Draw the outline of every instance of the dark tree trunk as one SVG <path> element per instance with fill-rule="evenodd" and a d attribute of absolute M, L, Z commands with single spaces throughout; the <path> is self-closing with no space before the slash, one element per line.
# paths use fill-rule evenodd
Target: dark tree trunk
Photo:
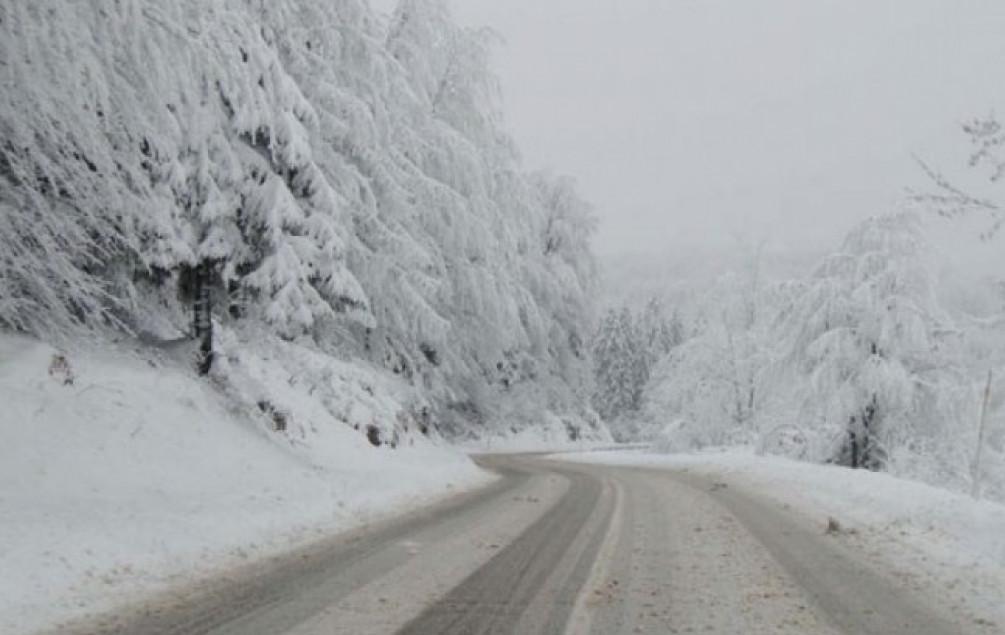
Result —
<path fill-rule="evenodd" d="M 855 417 L 852 417 L 849 423 L 850 430 L 849 431 L 850 457 L 850 467 L 857 470 L 860 466 L 859 455 L 859 447 L 857 431 L 857 421 Z"/>
<path fill-rule="evenodd" d="M 877 427 L 881 424 L 878 398 L 875 394 L 872 399 L 858 415 L 849 418 L 846 438 L 833 462 L 856 469 L 866 469 L 878 472 L 884 468 L 886 461 L 885 453 L 877 438 Z"/>
<path fill-rule="evenodd" d="M 212 268 L 209 262 L 204 261 L 197 266 L 194 272 L 193 289 L 194 294 L 193 303 L 193 332 L 195 337 L 199 342 L 199 354 L 197 360 L 197 369 L 201 375 L 206 375 L 210 372 L 213 360 L 212 291 Z"/>
<path fill-rule="evenodd" d="M 863 442 L 863 446 L 861 466 L 867 469 L 877 471 L 883 467 L 884 459 L 882 455 L 882 450 L 876 442 L 874 424 L 879 410 L 878 397 L 874 395 L 872 401 L 866 408 L 862 416 Z"/>

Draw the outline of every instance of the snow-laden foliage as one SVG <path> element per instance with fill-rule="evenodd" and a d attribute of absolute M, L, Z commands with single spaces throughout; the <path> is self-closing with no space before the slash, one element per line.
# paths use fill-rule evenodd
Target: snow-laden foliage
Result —
<path fill-rule="evenodd" d="M 129 300 L 137 277 L 145 277 L 162 287 L 203 262 L 213 263 L 222 292 L 252 297 L 251 307 L 283 335 L 295 335 L 345 306 L 366 306 L 365 296 L 345 264 L 345 208 L 314 157 L 311 139 L 318 129 L 318 115 L 284 67 L 267 29 L 244 2 L 162 4 L 138 1 L 73 3 L 46 0 L 36 3 L 10 3 L 3 20 L 7 82 L 2 120 L 19 135 L 7 141 L 12 168 L 3 191 L 34 204 L 16 206 L 15 214 L 33 213 L 46 220 L 61 218 L 58 233 L 87 232 L 93 262 L 81 262 L 77 268 L 119 286 L 109 306 Z M 95 322 L 103 310 L 78 311 L 78 322 Z M 19 174 L 35 173 L 36 179 L 15 177 Z M 88 249 L 87 239 L 73 249 Z M 23 294 L 29 303 L 39 294 Z M 113 240 L 112 248 L 96 249 Z"/>
<path fill-rule="evenodd" d="M 997 235 L 1005 221 L 1005 211 L 996 192 L 975 194 L 959 186 L 939 171 L 923 162 L 919 162 L 935 188 L 931 191 L 913 193 L 908 200 L 944 217 L 952 219 L 965 216 L 980 215 L 990 219 L 990 224 L 981 235 L 986 241 Z M 985 171 L 992 186 L 1000 185 L 1005 174 L 1005 157 L 1002 149 L 1005 144 L 1005 130 L 994 115 L 984 118 L 978 118 L 962 125 L 963 133 L 968 137 L 972 149 L 968 163 L 970 168 L 978 168 Z"/>
<path fill-rule="evenodd" d="M 605 316 L 600 325 L 594 346 L 594 357 L 596 384 L 594 403 L 599 414 L 607 420 L 612 420 L 621 414 L 637 411 L 641 402 L 641 394 L 645 383 L 647 370 L 643 362 L 643 352 L 640 348 L 640 338 L 629 309 L 625 306 L 619 311 L 611 310 Z"/>
<path fill-rule="evenodd" d="M 462 433 L 475 420 L 501 418 L 519 385 L 534 386 L 534 408 L 584 416 L 588 368 L 585 341 L 591 328 L 595 267 L 589 248 L 591 213 L 568 180 L 525 172 L 502 124 L 498 88 L 488 65 L 493 34 L 453 24 L 443 0 L 404 0 L 389 18 L 376 13 L 365 0 L 243 0 L 156 2 L 149 0 L 0 2 L 0 94 L 0 325 L 46 335 L 85 329 L 188 330 L 194 299 L 210 287 L 214 321 L 265 324 L 278 338 L 307 340 L 328 353 L 365 357 L 423 388 L 446 428 Z"/>
<path fill-rule="evenodd" d="M 873 219 L 860 225 L 848 237 L 840 252 L 827 258 L 816 271 L 794 312 L 782 325 L 786 381 L 798 386 L 796 416 L 808 438 L 809 457 L 880 470 L 890 462 L 911 461 L 922 454 L 938 465 L 966 464 L 966 456 L 952 456 L 954 446 L 945 422 L 960 421 L 968 403 L 959 388 L 968 385 L 961 366 L 963 338 L 937 300 L 933 278 L 924 261 L 927 249 L 915 216 L 897 215 Z"/>
<path fill-rule="evenodd" d="M 683 340 L 682 326 L 677 315 L 668 317 L 661 302 L 654 298 L 639 312 L 635 312 L 628 306 L 608 310 L 601 322 L 593 341 L 594 381 L 593 404 L 598 413 L 607 421 L 616 439 L 632 440 L 647 436 L 639 427 L 639 415 L 644 403 L 644 391 L 657 362 L 673 350 Z"/>
<path fill-rule="evenodd" d="M 774 310 L 784 298 L 783 290 L 761 285 L 757 274 L 752 271 L 745 275 L 726 275 L 698 301 L 689 336 L 656 364 L 645 395 L 645 419 L 649 421 L 650 435 L 660 433 L 667 421 L 665 413 L 672 413 L 673 425 L 671 439 L 664 439 L 670 448 L 687 449 L 704 446 L 752 442 L 770 396 L 764 387 L 773 352 L 766 342 L 766 334 L 773 324 Z"/>
<path fill-rule="evenodd" d="M 931 246 L 925 241 L 919 215 L 902 213 L 867 220 L 850 233 L 839 250 L 824 259 L 808 278 L 784 283 L 758 283 L 756 274 L 726 276 L 703 297 L 686 339 L 658 363 L 644 395 L 643 427 L 656 433 L 664 450 L 676 451 L 701 447 L 740 444 L 801 459 L 888 471 L 968 492 L 976 475 L 987 496 L 1005 497 L 1004 382 L 994 381 L 981 467 L 975 471 L 979 416 L 989 368 L 1000 376 L 1005 355 L 998 319 L 975 319 L 959 309 L 950 309 L 942 302 Z"/>

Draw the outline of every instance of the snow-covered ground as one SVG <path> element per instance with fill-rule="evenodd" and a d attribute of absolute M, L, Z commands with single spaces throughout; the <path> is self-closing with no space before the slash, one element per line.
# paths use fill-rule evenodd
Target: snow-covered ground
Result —
<path fill-rule="evenodd" d="M 465 455 L 423 435 L 408 408 L 408 389 L 375 370 L 335 360 L 291 345 L 256 343 L 253 352 L 219 361 L 228 379 L 199 380 L 172 354 L 143 347 L 68 352 L 66 367 L 56 362 L 58 351 L 36 340 L 0 334 L 0 579 L 0 632 L 14 634 L 104 609 L 135 596 L 178 584 L 203 574 L 299 544 L 488 480 Z M 367 440 L 372 428 L 397 447 L 375 447 Z M 287 429 L 277 432 L 273 412 L 281 412 Z"/>
<path fill-rule="evenodd" d="M 615 447 L 615 443 L 606 429 L 599 431 L 596 438 L 588 438 L 570 439 L 570 435 L 561 419 L 547 412 L 539 426 L 524 428 L 515 432 L 497 432 L 485 434 L 481 439 L 459 442 L 457 446 L 472 454 L 509 454 L 555 452 L 579 452 L 604 449 Z"/>
<path fill-rule="evenodd" d="M 758 456 L 746 449 L 685 455 L 666 455 L 635 451 L 618 451 L 555 455 L 560 460 L 681 470 L 712 477 L 731 487 L 740 487 L 796 511 L 824 529 L 832 517 L 841 526 L 837 537 L 847 541 L 882 569 L 894 571 L 905 587 L 924 591 L 948 604 L 970 608 L 973 614 L 987 615 L 1005 630 L 1005 505 L 975 499 L 916 482 L 895 478 L 885 474 L 797 462 L 781 458 Z"/>

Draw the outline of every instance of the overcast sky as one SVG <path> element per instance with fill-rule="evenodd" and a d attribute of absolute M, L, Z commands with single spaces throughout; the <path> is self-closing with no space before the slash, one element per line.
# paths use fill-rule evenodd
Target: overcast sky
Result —
<path fill-rule="evenodd" d="M 738 234 L 755 241 L 768 237 L 775 248 L 830 247 L 859 218 L 891 210 L 907 185 L 921 181 L 911 153 L 948 165 L 961 164 L 967 154 L 958 123 L 1005 105 L 1005 0 L 453 0 L 454 12 L 463 23 L 493 26 L 507 40 L 495 58 L 507 98 L 507 118 L 530 168 L 547 167 L 576 176 L 602 222 L 596 248 L 605 255 L 627 251 L 661 251 L 682 243 L 711 246 L 729 244 Z"/>

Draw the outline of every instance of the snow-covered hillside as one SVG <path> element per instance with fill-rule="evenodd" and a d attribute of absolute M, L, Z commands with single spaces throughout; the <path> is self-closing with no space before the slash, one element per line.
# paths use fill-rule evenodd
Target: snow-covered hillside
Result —
<path fill-rule="evenodd" d="M 205 366 L 211 362 L 214 326 L 239 334 L 258 326 L 326 354 L 369 361 L 421 388 L 429 403 L 431 424 L 447 434 L 467 437 L 537 423 L 539 419 L 506 420 L 513 391 L 538 409 L 563 418 L 582 435 L 603 434 L 582 398 L 588 375 L 585 343 L 591 326 L 596 269 L 588 244 L 593 220 L 570 180 L 526 171 L 502 123 L 498 90 L 488 62 L 493 35 L 453 23 L 444 0 L 403 0 L 389 17 L 376 12 L 365 0 L 198 1 L 104 0 L 85 3 L 47 0 L 0 4 L 0 252 L 0 326 L 48 337 L 74 338 L 82 331 L 150 331 L 164 340 L 186 335 L 205 341 Z"/>
<path fill-rule="evenodd" d="M 325 534 L 485 478 L 448 441 L 547 439 L 558 445 L 610 439 L 586 399 L 590 376 L 586 341 L 592 326 L 596 268 L 589 244 L 594 222 L 570 179 L 525 170 L 500 116 L 501 98 L 488 62 L 494 35 L 455 24 L 444 0 L 403 0 L 386 16 L 364 0 L 200 1 L 127 0 L 0 2 L 0 431 L 6 440 L 0 449 L 0 631 L 19 630 L 56 616 L 98 608 L 109 599 Z"/>
<path fill-rule="evenodd" d="M 421 423 L 400 405 L 414 390 L 401 381 L 309 352 L 258 345 L 231 360 L 233 381 L 217 386 L 206 384 L 170 354 L 127 345 L 62 353 L 33 339 L 1 335 L 0 350 L 0 546 L 0 632 L 21 633 L 55 620 L 96 611 L 136 596 L 356 526 L 376 516 L 401 511 L 488 480 L 463 454 L 422 433 Z M 375 434 L 394 439 L 396 448 L 372 445 L 365 435 L 370 425 Z M 286 430 L 276 430 L 279 415 Z M 269 405 L 265 413 L 254 401 Z"/>

